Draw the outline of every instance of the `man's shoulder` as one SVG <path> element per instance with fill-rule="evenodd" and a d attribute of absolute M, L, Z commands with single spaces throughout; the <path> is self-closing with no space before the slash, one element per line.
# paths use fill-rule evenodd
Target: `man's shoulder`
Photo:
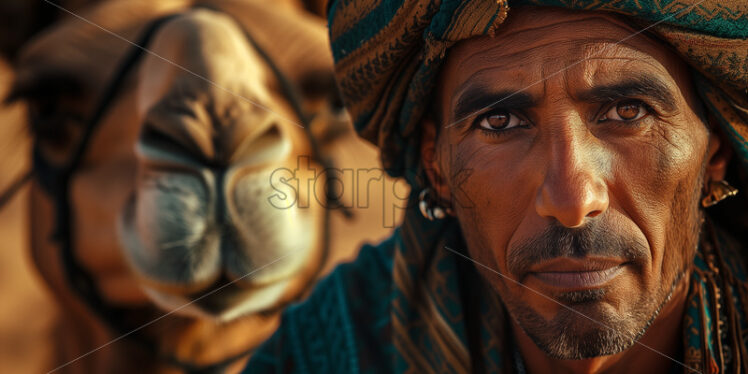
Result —
<path fill-rule="evenodd" d="M 292 320 L 297 324 L 312 325 L 318 325 L 325 324 L 331 327 L 335 324 L 345 325 L 346 320 L 354 319 L 358 322 L 371 316 L 371 312 L 382 311 L 376 306 L 387 305 L 392 283 L 392 263 L 396 233 L 391 237 L 376 246 L 364 245 L 354 261 L 337 266 L 329 275 L 320 281 L 308 299 L 301 303 L 290 307 L 285 314 L 285 319 Z"/>
<path fill-rule="evenodd" d="M 399 234 L 398 230 L 389 238 L 376 246 L 364 245 L 355 261 L 340 265 L 317 285 L 308 299 L 301 303 L 290 307 L 284 312 L 280 328 L 260 349 L 253 357 L 245 372 L 310 372 L 331 373 L 359 371 L 361 358 L 390 362 L 386 347 L 389 340 L 389 303 L 392 292 L 392 261 L 396 242 Z"/>

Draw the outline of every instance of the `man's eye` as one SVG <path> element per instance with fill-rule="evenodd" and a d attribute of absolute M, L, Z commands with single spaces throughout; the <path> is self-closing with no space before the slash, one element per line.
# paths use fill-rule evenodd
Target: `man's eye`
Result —
<path fill-rule="evenodd" d="M 507 111 L 501 110 L 489 112 L 476 118 L 475 123 L 482 129 L 492 131 L 499 131 L 525 125 L 525 121 L 521 119 L 517 116 Z"/>
<path fill-rule="evenodd" d="M 616 121 L 629 122 L 638 120 L 644 117 L 650 113 L 648 106 L 640 100 L 626 100 L 624 101 L 620 101 L 611 106 L 599 121 L 600 122 L 611 120 Z"/>

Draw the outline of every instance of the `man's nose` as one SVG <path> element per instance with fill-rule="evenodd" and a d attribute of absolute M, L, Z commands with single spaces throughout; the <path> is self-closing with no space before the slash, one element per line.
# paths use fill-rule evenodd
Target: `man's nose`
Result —
<path fill-rule="evenodd" d="M 550 146 L 545 177 L 536 197 L 536 212 L 542 217 L 553 218 L 566 227 L 572 228 L 582 226 L 588 218 L 594 217 L 602 213 L 608 208 L 609 200 L 607 186 L 603 177 L 605 168 L 601 150 L 595 146 L 594 140 L 586 129 L 572 129 L 568 128 L 549 138 Z"/>

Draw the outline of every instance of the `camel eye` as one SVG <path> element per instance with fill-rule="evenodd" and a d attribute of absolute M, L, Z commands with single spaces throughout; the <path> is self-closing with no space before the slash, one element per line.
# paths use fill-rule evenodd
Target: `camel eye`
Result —
<path fill-rule="evenodd" d="M 600 122 L 609 120 L 616 121 L 629 122 L 638 120 L 644 117 L 650 113 L 647 105 L 639 100 L 626 100 L 624 101 L 620 101 L 611 106 L 600 120 Z"/>
<path fill-rule="evenodd" d="M 58 102 L 46 100 L 32 100 L 28 101 L 28 120 L 33 134 L 39 141 L 54 147 L 64 147 L 74 142 L 78 133 L 83 129 L 84 119 L 80 116 L 74 113 L 61 109 Z"/>
<path fill-rule="evenodd" d="M 84 85 L 76 78 L 68 74 L 60 72 L 45 72 L 24 80 L 15 82 L 10 94 L 6 101 L 10 102 L 21 100 L 27 102 L 28 112 L 28 122 L 32 133 L 38 142 L 57 148 L 63 148 L 74 142 L 77 135 L 83 127 L 84 120 L 80 104 L 83 99 Z"/>

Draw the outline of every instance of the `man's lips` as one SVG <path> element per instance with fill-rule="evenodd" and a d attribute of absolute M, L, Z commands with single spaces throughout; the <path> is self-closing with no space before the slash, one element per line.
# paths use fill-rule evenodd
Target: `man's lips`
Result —
<path fill-rule="evenodd" d="M 533 276 L 542 282 L 554 288 L 558 288 L 566 290 L 577 290 L 601 287 L 621 273 L 625 264 L 624 261 L 618 259 L 566 258 L 559 258 L 544 262 L 532 267 L 528 274 Z"/>

